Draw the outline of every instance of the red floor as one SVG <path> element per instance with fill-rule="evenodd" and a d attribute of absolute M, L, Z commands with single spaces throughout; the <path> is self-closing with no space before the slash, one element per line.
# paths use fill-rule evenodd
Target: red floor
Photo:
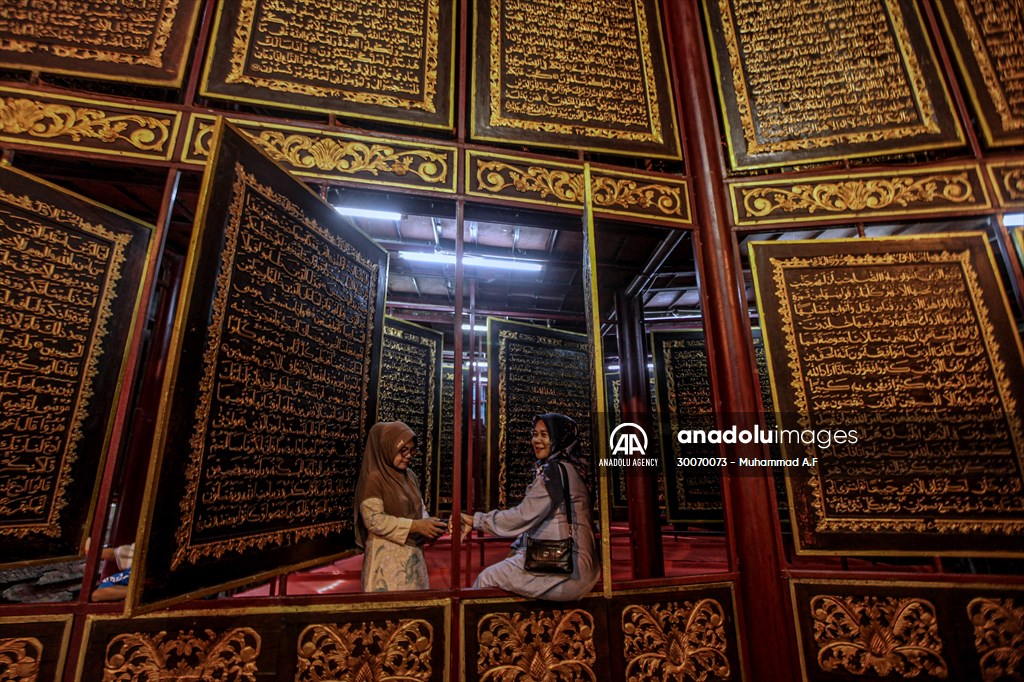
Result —
<path fill-rule="evenodd" d="M 687 535 L 669 531 L 664 534 L 662 543 L 666 576 L 673 577 L 694 574 L 727 571 L 725 540 L 722 535 Z M 356 555 L 328 565 L 289 575 L 286 581 L 286 594 L 334 594 L 360 591 L 360 578 L 362 555 Z M 511 539 L 473 537 L 463 544 L 462 555 L 463 584 L 468 587 L 483 568 L 506 557 Z M 448 589 L 452 588 L 450 577 L 451 547 L 450 536 L 446 536 L 424 550 L 432 589 Z M 613 525 L 611 548 L 612 574 L 614 581 L 631 579 L 631 542 L 625 526 Z M 264 596 L 272 593 L 270 584 L 264 584 L 235 596 Z"/>
<path fill-rule="evenodd" d="M 704 531 L 678 532 L 667 526 L 662 536 L 662 545 L 666 578 L 728 571 L 727 553 L 724 535 Z M 283 581 L 285 593 L 292 595 L 327 594 L 359 592 L 362 558 L 360 554 L 324 566 L 289 575 L 286 580 L 262 585 L 240 593 L 235 596 L 265 596 L 279 593 L 279 585 Z M 935 566 L 924 563 L 903 564 L 886 560 L 820 557 L 796 557 L 789 566 L 793 568 L 840 573 L 847 571 L 879 569 L 911 573 L 934 572 Z M 506 557 L 511 540 L 478 536 L 468 538 L 462 549 L 462 585 L 468 588 L 483 568 Z M 443 590 L 451 589 L 451 538 L 447 536 L 425 549 L 431 588 Z M 631 541 L 625 524 L 613 524 L 611 548 L 612 576 L 615 582 L 631 580 Z"/>

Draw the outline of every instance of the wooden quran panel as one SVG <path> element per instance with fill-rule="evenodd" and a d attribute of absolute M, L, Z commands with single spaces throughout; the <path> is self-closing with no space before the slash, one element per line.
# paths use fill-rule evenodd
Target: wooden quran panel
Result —
<path fill-rule="evenodd" d="M 341 3 L 324 0 L 229 0 L 219 4 L 212 46 L 205 67 L 202 90 L 207 95 L 274 106 L 309 110 L 437 128 L 452 127 L 453 4 L 451 0 L 353 0 Z"/>
<path fill-rule="evenodd" d="M 807 3 L 794 0 L 777 1 L 768 12 L 759 0 L 709 0 L 705 7 L 731 158 L 733 169 L 760 168 L 960 146 L 964 140 L 916 4 L 910 0 L 837 0 L 826 3 Z M 871 55 L 863 59 L 842 59 L 840 55 Z"/>
<path fill-rule="evenodd" d="M 110 437 L 109 431 L 121 386 L 126 354 L 144 273 L 151 227 L 9 167 L 0 166 L 0 546 L 0 564 L 59 559 L 80 554 L 93 508 L 97 483 Z"/>
<path fill-rule="evenodd" d="M 535 457 L 529 441 L 535 415 L 551 412 L 565 414 L 577 423 L 585 470 L 580 473 L 593 491 L 593 451 L 591 435 L 592 415 L 589 342 L 587 336 L 533 325 L 488 318 L 488 418 L 487 423 L 489 450 L 488 481 L 491 507 L 511 507 L 519 503 L 533 479 Z"/>
<path fill-rule="evenodd" d="M 1024 144 L 1024 52 L 1021 48 L 1021 37 L 1024 33 L 1024 13 L 1018 0 L 941 0 L 937 3 L 973 104 L 979 116 L 979 121 L 988 146 L 1003 147 Z"/>
<path fill-rule="evenodd" d="M 912 554 L 1019 554 L 1024 552 L 1024 477 L 1021 472 L 1024 441 L 1024 366 L 1020 343 L 984 233 L 953 233 L 927 237 L 820 241 L 753 242 L 750 251 L 780 430 L 778 437 L 786 460 L 792 517 L 798 550 L 811 553 Z"/>
<path fill-rule="evenodd" d="M 196 234 L 186 270 L 159 420 L 155 460 L 148 486 L 129 599 L 129 609 L 146 608 L 297 569 L 353 548 L 352 499 L 368 430 L 376 415 L 376 394 L 387 270 L 386 253 L 311 191 L 264 156 L 237 129 L 225 124 L 205 180 Z"/>
<path fill-rule="evenodd" d="M 378 397 L 378 421 L 403 421 L 416 433 L 419 452 L 413 459 L 410 467 L 416 474 L 427 509 L 434 513 L 437 506 L 434 491 L 436 487 L 435 475 L 439 448 L 441 385 L 441 365 L 443 333 L 387 316 L 385 323 Z"/>
<path fill-rule="evenodd" d="M 474 139 L 565 148 L 581 148 L 657 157 L 680 158 L 680 154 L 657 2 L 649 0 L 607 0 L 596 4 L 572 0 L 486 0 L 476 6 L 472 131 Z"/>
<path fill-rule="evenodd" d="M 6 2 L 0 9 L 0 67 L 53 72 L 136 83 L 178 86 L 182 82 L 185 61 L 191 48 L 194 27 L 200 4 L 199 0 L 67 0 L 63 2 L 46 2 L 42 0 L 26 0 L 22 2 Z"/>

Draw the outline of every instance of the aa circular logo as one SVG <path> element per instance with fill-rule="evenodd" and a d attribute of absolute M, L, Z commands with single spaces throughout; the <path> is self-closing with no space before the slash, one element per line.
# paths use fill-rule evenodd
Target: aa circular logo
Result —
<path fill-rule="evenodd" d="M 630 422 L 625 422 L 615 427 L 608 438 L 612 456 L 643 457 L 646 453 L 649 441 L 645 430 L 637 424 Z"/>

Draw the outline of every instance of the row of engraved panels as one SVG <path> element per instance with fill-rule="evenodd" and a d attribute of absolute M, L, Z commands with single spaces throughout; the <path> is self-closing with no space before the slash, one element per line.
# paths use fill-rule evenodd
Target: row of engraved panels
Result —
<path fill-rule="evenodd" d="M 797 617 L 805 677 L 811 682 L 841 679 L 876 679 L 955 680 L 959 682 L 989 682 L 1024 679 L 1024 589 L 1009 590 L 1004 586 L 979 586 L 961 587 L 920 583 L 876 583 L 844 584 L 828 581 L 794 581 L 791 590 Z"/>
<path fill-rule="evenodd" d="M 172 614 L 132 619 L 88 617 L 86 647 L 79 660 L 78 680 L 188 679 L 281 680 L 447 680 L 449 606 L 446 601 L 389 605 L 388 610 L 284 609 L 238 612 Z M 564 605 L 503 599 L 471 601 L 464 603 L 465 636 L 461 648 L 465 680 L 512 679 L 669 679 L 673 670 L 690 670 L 683 679 L 741 680 L 736 623 L 730 585 L 693 586 L 673 592 L 619 595 L 610 601 L 591 599 Z M 21 671 L 11 679 L 60 680 L 57 665 L 69 620 L 45 623 L 0 623 L 0 671 Z"/>

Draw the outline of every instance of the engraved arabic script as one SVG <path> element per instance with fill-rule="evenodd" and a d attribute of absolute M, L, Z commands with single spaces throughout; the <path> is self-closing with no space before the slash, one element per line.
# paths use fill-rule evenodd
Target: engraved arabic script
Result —
<path fill-rule="evenodd" d="M 776 275 L 777 286 L 784 288 L 793 337 L 787 341 L 791 368 L 799 368 L 797 408 L 808 415 L 805 427 L 858 430 L 858 441 L 818 450 L 821 493 L 827 517 L 878 515 L 896 519 L 943 516 L 999 517 L 1024 511 L 1024 487 L 1019 450 L 1021 441 L 1019 409 L 1002 388 L 1010 380 L 995 349 L 995 339 L 971 261 L 946 253 L 929 261 L 926 254 L 903 254 L 899 263 L 821 263 L 819 267 L 788 267 Z"/>
<path fill-rule="evenodd" d="M 0 521 L 5 526 L 36 528 L 48 534 L 60 534 L 53 520 L 65 503 L 62 495 L 78 445 L 86 407 L 92 395 L 90 382 L 96 372 L 96 355 L 106 333 L 106 300 L 122 259 L 123 237 L 116 242 L 97 234 L 56 227 L 26 214 L 0 207 L 0 472 Z"/>
<path fill-rule="evenodd" d="M 500 79 L 500 90 L 494 87 L 490 123 L 555 132 L 661 140 L 646 11 L 641 0 L 620 0 L 584 4 L 573 0 L 504 0 L 492 27 L 492 66 Z"/>
<path fill-rule="evenodd" d="M 171 0 L 6 0 L 0 7 L 0 50 L 14 52 L 46 51 L 56 56 L 109 62 L 139 64 L 160 68 L 171 24 L 178 9 L 178 2 Z"/>

